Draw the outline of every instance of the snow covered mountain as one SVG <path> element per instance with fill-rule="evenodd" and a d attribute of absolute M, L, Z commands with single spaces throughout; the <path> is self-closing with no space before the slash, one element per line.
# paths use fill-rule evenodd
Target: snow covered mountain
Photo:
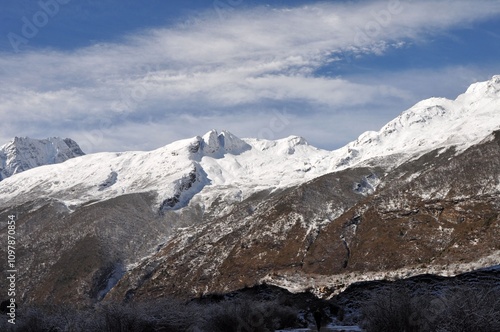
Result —
<path fill-rule="evenodd" d="M 394 167 L 401 163 L 438 148 L 456 147 L 458 153 L 479 142 L 494 131 L 500 128 L 499 102 L 500 92 L 500 76 L 495 76 L 490 81 L 475 84 L 455 100 L 433 98 L 420 102 L 390 122 L 378 132 L 366 132 L 355 141 L 336 151 L 326 151 L 312 147 L 303 138 L 294 136 L 275 141 L 252 139 L 240 139 L 225 130 L 220 133 L 214 130 L 204 135 L 176 142 L 150 152 L 98 153 L 22 174 L 0 187 L 0 205 L 27 202 L 34 197 L 49 197 L 63 201 L 69 206 L 75 206 L 87 202 L 107 199 L 129 193 L 152 192 L 157 193 L 157 208 L 163 210 L 178 210 L 191 202 L 209 208 L 215 200 L 224 197 L 228 203 L 245 199 L 262 190 L 279 190 L 310 180 L 322 175 L 351 167 L 385 163 Z M 74 141 L 52 139 L 40 141 L 25 139 L 18 139 L 2 147 L 4 164 L 3 177 L 37 166 L 56 163 L 83 154 Z M 77 179 L 75 173 L 81 174 Z"/>
<path fill-rule="evenodd" d="M 456 147 L 458 152 L 478 143 L 494 131 L 500 129 L 499 99 L 500 95 L 500 76 L 495 76 L 489 81 L 472 84 L 467 91 L 453 100 L 442 98 L 431 98 L 418 103 L 387 124 L 379 132 L 365 132 L 355 141 L 340 149 L 340 162 L 335 167 L 349 167 L 371 159 L 380 159 L 381 157 L 392 156 L 390 160 L 393 165 L 397 165 L 397 159 L 400 162 L 438 148 Z"/>
<path fill-rule="evenodd" d="M 0 187 L 0 205 L 24 203 L 36 197 L 45 197 L 60 200 L 70 206 L 76 206 L 90 201 L 103 200 L 130 193 L 153 192 L 158 195 L 156 209 L 173 210 L 182 208 L 193 199 L 200 204 L 209 206 L 213 201 L 222 194 L 232 200 L 241 200 L 258 191 L 285 187 L 309 180 L 328 171 L 330 152 L 317 149 L 309 145 L 301 137 L 291 137 L 276 141 L 256 140 L 252 139 L 242 140 L 225 131 L 219 133 L 214 130 L 201 137 L 178 141 L 156 150 L 147 152 L 102 153 L 92 154 L 56 165 L 40 167 L 30 172 L 25 172 L 5 181 Z"/>
<path fill-rule="evenodd" d="M 84 155 L 78 144 L 69 138 L 63 139 L 54 137 L 40 140 L 24 137 L 15 137 L 12 141 L 0 147 L 0 181 L 15 174 L 40 166 L 60 163 L 72 158 Z"/>
<path fill-rule="evenodd" d="M 491 265 L 498 255 L 500 176 L 500 75 L 488 81 L 474 84 L 455 100 L 433 98 L 418 103 L 376 132 L 363 133 L 358 139 L 335 151 L 318 150 L 300 137 L 294 136 L 275 141 L 247 138 L 241 139 L 227 131 L 211 131 L 201 136 L 175 142 L 153 151 L 91 154 L 15 174 L 0 182 L 0 220 L 13 211 L 20 212 L 19 227 L 30 247 L 22 252 L 24 300 L 29 302 L 55 298 L 65 301 L 96 301 L 103 297 L 119 299 L 146 298 L 170 295 L 186 297 L 215 292 L 228 292 L 245 286 L 266 282 L 293 289 L 317 288 L 318 279 L 332 293 L 344 288 L 351 282 L 387 275 L 440 270 L 450 274 L 452 263 L 456 271 L 466 269 L 474 259 L 481 260 L 481 266 Z M 43 149 L 22 160 L 49 160 L 50 154 Z M 475 258 L 468 252 L 471 245 L 475 246 Z M 68 295 L 65 289 L 77 289 Z"/>

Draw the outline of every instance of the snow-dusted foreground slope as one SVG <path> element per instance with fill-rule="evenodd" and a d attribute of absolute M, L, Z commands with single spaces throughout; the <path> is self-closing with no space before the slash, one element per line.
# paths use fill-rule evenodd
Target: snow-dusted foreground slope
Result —
<path fill-rule="evenodd" d="M 275 141 L 252 139 L 240 139 L 226 131 L 218 132 L 212 131 L 203 136 L 179 141 L 150 152 L 99 153 L 68 160 L 61 164 L 38 167 L 6 179 L 0 182 L 0 206 L 24 203 L 38 197 L 53 198 L 74 206 L 92 201 L 103 200 L 129 193 L 153 192 L 158 194 L 156 208 L 166 210 L 183 208 L 192 200 L 208 209 L 214 200 L 222 198 L 227 202 L 239 201 L 261 190 L 284 188 L 302 183 L 327 173 L 365 164 L 374 161 L 395 166 L 409 159 L 440 147 L 456 146 L 461 151 L 479 142 L 500 127 L 500 76 L 494 76 L 491 81 L 474 84 L 455 100 L 433 98 L 420 102 L 390 122 L 378 132 L 366 132 L 355 141 L 336 151 L 327 151 L 311 147 L 303 138 L 294 136 Z M 26 169 L 40 165 L 57 162 L 65 155 L 58 144 L 52 144 L 52 150 L 43 147 L 31 149 L 33 155 L 21 161 Z M 20 166 L 9 166 L 8 173 L 16 173 Z"/>

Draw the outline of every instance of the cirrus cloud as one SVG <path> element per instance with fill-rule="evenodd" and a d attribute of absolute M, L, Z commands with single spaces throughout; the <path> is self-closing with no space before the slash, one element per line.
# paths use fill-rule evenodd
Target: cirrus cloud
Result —
<path fill-rule="evenodd" d="M 221 18 L 210 11 L 191 18 L 188 22 L 158 29 L 144 31 L 117 41 L 69 51 L 40 49 L 14 55 L 0 54 L 0 113 L 3 119 L 0 125 L 0 138 L 4 140 L 16 135 L 43 136 L 70 136 L 80 142 L 88 152 L 107 150 L 150 149 L 180 138 L 201 134 L 212 127 L 225 128 L 241 136 L 257 136 L 269 127 L 276 111 L 287 113 L 286 128 L 275 132 L 276 136 L 285 136 L 292 133 L 310 137 L 313 144 L 332 149 L 365 130 L 381 125 L 395 115 L 396 108 L 417 101 L 414 91 L 428 85 L 423 94 L 431 88 L 428 78 L 446 72 L 453 76 L 454 70 L 449 68 L 433 71 L 391 73 L 385 81 L 378 73 L 364 78 L 321 73 L 321 68 L 350 57 L 377 54 L 381 56 L 404 45 L 421 42 L 454 28 L 497 17 L 500 13 L 500 4 L 495 1 L 406 1 L 390 0 L 341 4 L 318 3 L 291 8 L 263 7 L 240 9 Z M 471 80 L 477 76 L 494 75 L 487 70 L 470 67 L 461 73 L 468 72 Z M 327 138 L 332 129 L 340 126 L 344 135 Z M 419 85 L 399 84 L 411 75 Z"/>

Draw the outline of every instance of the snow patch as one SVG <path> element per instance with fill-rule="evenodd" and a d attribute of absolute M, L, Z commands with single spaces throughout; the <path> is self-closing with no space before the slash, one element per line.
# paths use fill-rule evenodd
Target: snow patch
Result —
<path fill-rule="evenodd" d="M 380 183 L 381 181 L 377 176 L 376 174 L 370 174 L 370 175 L 363 177 L 363 179 L 358 183 L 354 183 L 353 189 L 355 192 L 364 196 L 368 196 L 374 193 L 377 187 Z"/>
<path fill-rule="evenodd" d="M 320 275 L 301 274 L 300 272 L 294 273 L 281 273 L 274 272 L 261 279 L 259 282 L 284 288 L 293 293 L 298 293 L 307 291 L 311 292 L 320 298 L 330 298 L 342 292 L 350 285 L 357 282 L 381 280 L 394 280 L 406 278 L 424 274 L 430 274 L 449 277 L 464 273 L 482 269 L 499 269 L 500 249 L 489 255 L 481 258 L 475 261 L 466 263 L 456 263 L 445 265 L 423 265 L 411 266 L 400 269 L 388 271 L 353 272 L 328 276 Z"/>

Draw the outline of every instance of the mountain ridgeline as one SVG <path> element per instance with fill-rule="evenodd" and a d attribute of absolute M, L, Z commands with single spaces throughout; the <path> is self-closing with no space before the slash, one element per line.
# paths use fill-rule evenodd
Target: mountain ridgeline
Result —
<path fill-rule="evenodd" d="M 278 286 L 293 292 L 309 291 L 321 298 L 332 298 L 356 282 L 385 279 L 399 279 L 427 273 L 449 276 L 499 264 L 500 256 L 500 196 L 500 75 L 488 81 L 474 84 L 455 100 L 434 98 L 420 102 L 377 131 L 364 133 L 358 139 L 335 151 L 322 150 L 309 145 L 304 138 L 293 136 L 278 140 L 241 139 L 227 131 L 211 131 L 204 135 L 171 143 L 154 151 L 84 154 L 73 141 L 56 139 L 38 141 L 17 139 L 1 148 L 0 217 L 2 230 L 6 229 L 9 215 L 15 214 L 19 241 L 17 251 L 19 303 L 70 303 L 91 304 L 103 301 L 137 301 L 168 297 L 183 299 L 230 292 L 262 284 Z M 0 254 L 5 257 L 6 239 L 2 236 Z M 1 279 L 0 287 L 6 287 L 7 280 Z"/>
<path fill-rule="evenodd" d="M 39 140 L 25 137 L 16 137 L 10 142 L 0 147 L 0 181 L 15 174 L 37 167 L 52 164 L 60 163 L 72 158 L 85 155 L 84 154 L 76 142 L 68 138 L 64 139 L 58 138 L 51 138 Z"/>

